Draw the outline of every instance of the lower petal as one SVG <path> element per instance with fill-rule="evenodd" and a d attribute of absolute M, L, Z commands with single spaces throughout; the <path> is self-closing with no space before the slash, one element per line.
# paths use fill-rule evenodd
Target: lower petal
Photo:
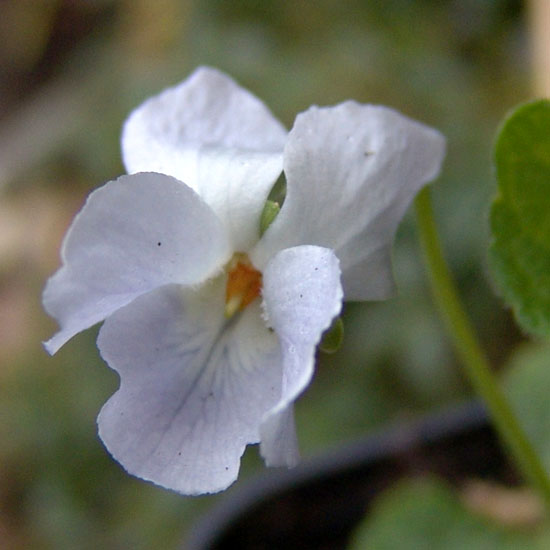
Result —
<path fill-rule="evenodd" d="M 195 292 L 177 285 L 167 286 L 140 297 L 108 318 L 101 330 L 98 343 L 102 356 L 121 377 L 120 388 L 103 407 L 98 419 L 100 436 L 113 457 L 131 474 L 185 494 L 211 493 L 224 489 L 237 478 L 240 458 L 247 444 L 258 442 L 260 419 L 281 399 L 281 369 L 280 347 L 276 336 L 262 323 L 259 304 L 252 304 L 239 316 L 227 321 L 223 316 L 225 277 L 220 277 Z"/>

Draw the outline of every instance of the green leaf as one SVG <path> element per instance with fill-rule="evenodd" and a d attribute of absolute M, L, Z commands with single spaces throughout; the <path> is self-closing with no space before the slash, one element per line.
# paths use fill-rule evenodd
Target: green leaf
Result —
<path fill-rule="evenodd" d="M 373 509 L 357 531 L 350 546 L 350 550 L 465 550 L 540 550 L 550 547 L 550 533 L 545 526 L 529 531 L 515 531 L 468 510 L 454 491 L 443 482 L 433 479 L 405 480 L 382 495 L 375 504 Z"/>
<path fill-rule="evenodd" d="M 490 263 L 494 277 L 507 303 L 511 305 L 521 326 L 527 331 L 537 335 L 550 335 L 550 100 L 539 100 L 521 106 L 506 119 L 499 133 L 495 148 L 495 158 L 499 193 L 493 203 L 491 211 L 491 228 L 493 239 L 490 251 Z"/>

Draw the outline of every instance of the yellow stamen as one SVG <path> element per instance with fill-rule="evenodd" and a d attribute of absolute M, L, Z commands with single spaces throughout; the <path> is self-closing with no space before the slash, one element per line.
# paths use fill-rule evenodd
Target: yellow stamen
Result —
<path fill-rule="evenodd" d="M 262 274 L 254 268 L 245 254 L 236 254 L 231 261 L 228 267 L 228 276 L 226 290 L 226 297 L 225 316 L 228 318 L 232 317 L 237 311 L 241 311 L 259 296 L 262 288 Z"/>

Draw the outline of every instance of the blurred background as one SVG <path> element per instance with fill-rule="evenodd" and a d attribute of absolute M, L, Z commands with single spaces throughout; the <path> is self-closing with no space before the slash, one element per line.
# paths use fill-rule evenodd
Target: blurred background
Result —
<path fill-rule="evenodd" d="M 448 258 L 477 329 L 497 369 L 521 338 L 510 316 L 493 294 L 486 268 L 488 202 L 494 191 L 490 152 L 498 122 L 512 106 L 530 97 L 529 45 L 523 3 L 510 0 L 387 0 L 383 2 L 329 0 L 280 2 L 257 0 L 1 0 L 0 37 L 0 549 L 177 548 L 197 518 L 221 497 L 184 498 L 127 476 L 104 450 L 96 434 L 95 417 L 104 401 L 117 389 L 117 378 L 100 359 L 95 347 L 96 329 L 76 337 L 51 359 L 40 345 L 57 328 L 41 309 L 40 296 L 46 278 L 58 267 L 60 239 L 90 190 L 123 173 L 119 147 L 120 127 L 128 112 L 147 97 L 185 78 L 197 65 L 206 64 L 222 69 L 259 96 L 290 129 L 296 114 L 312 104 L 329 105 L 348 99 L 388 105 L 441 130 L 448 138 L 448 154 L 442 176 L 433 189 L 436 212 Z M 321 357 L 313 384 L 297 403 L 297 421 L 303 454 L 310 457 L 349 439 L 467 398 L 469 391 L 430 300 L 416 238 L 413 211 L 400 226 L 394 253 L 399 296 L 385 303 L 348 304 L 345 313 L 346 340 L 336 355 Z M 245 453 L 241 480 L 262 467 L 254 446 Z"/>

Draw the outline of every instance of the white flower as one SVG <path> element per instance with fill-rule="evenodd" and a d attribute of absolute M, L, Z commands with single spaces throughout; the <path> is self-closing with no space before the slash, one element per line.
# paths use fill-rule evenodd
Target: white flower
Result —
<path fill-rule="evenodd" d="M 62 246 L 62 267 L 49 281 L 44 293 L 45 309 L 60 322 L 61 330 L 44 345 L 51 354 L 77 333 L 104 319 L 97 343 L 102 356 L 120 376 L 121 386 L 103 407 L 98 418 L 100 436 L 111 454 L 132 474 L 181 493 L 196 494 L 223 490 L 237 478 L 240 458 L 247 444 L 261 442 L 260 451 L 268 465 L 294 465 L 298 459 L 292 404 L 312 378 L 316 345 L 341 308 L 342 299 L 365 300 L 387 298 L 393 288 L 389 249 L 399 221 L 419 188 L 437 175 L 445 151 L 442 135 L 387 108 L 348 101 L 333 107 L 312 107 L 298 116 L 289 133 L 261 102 L 220 71 L 199 67 L 186 81 L 146 101 L 127 119 L 122 136 L 123 159 L 129 174 L 94 191 L 70 228 Z M 260 239 L 259 218 L 269 193 L 283 169 L 287 183 L 287 196 L 280 213 Z"/>

